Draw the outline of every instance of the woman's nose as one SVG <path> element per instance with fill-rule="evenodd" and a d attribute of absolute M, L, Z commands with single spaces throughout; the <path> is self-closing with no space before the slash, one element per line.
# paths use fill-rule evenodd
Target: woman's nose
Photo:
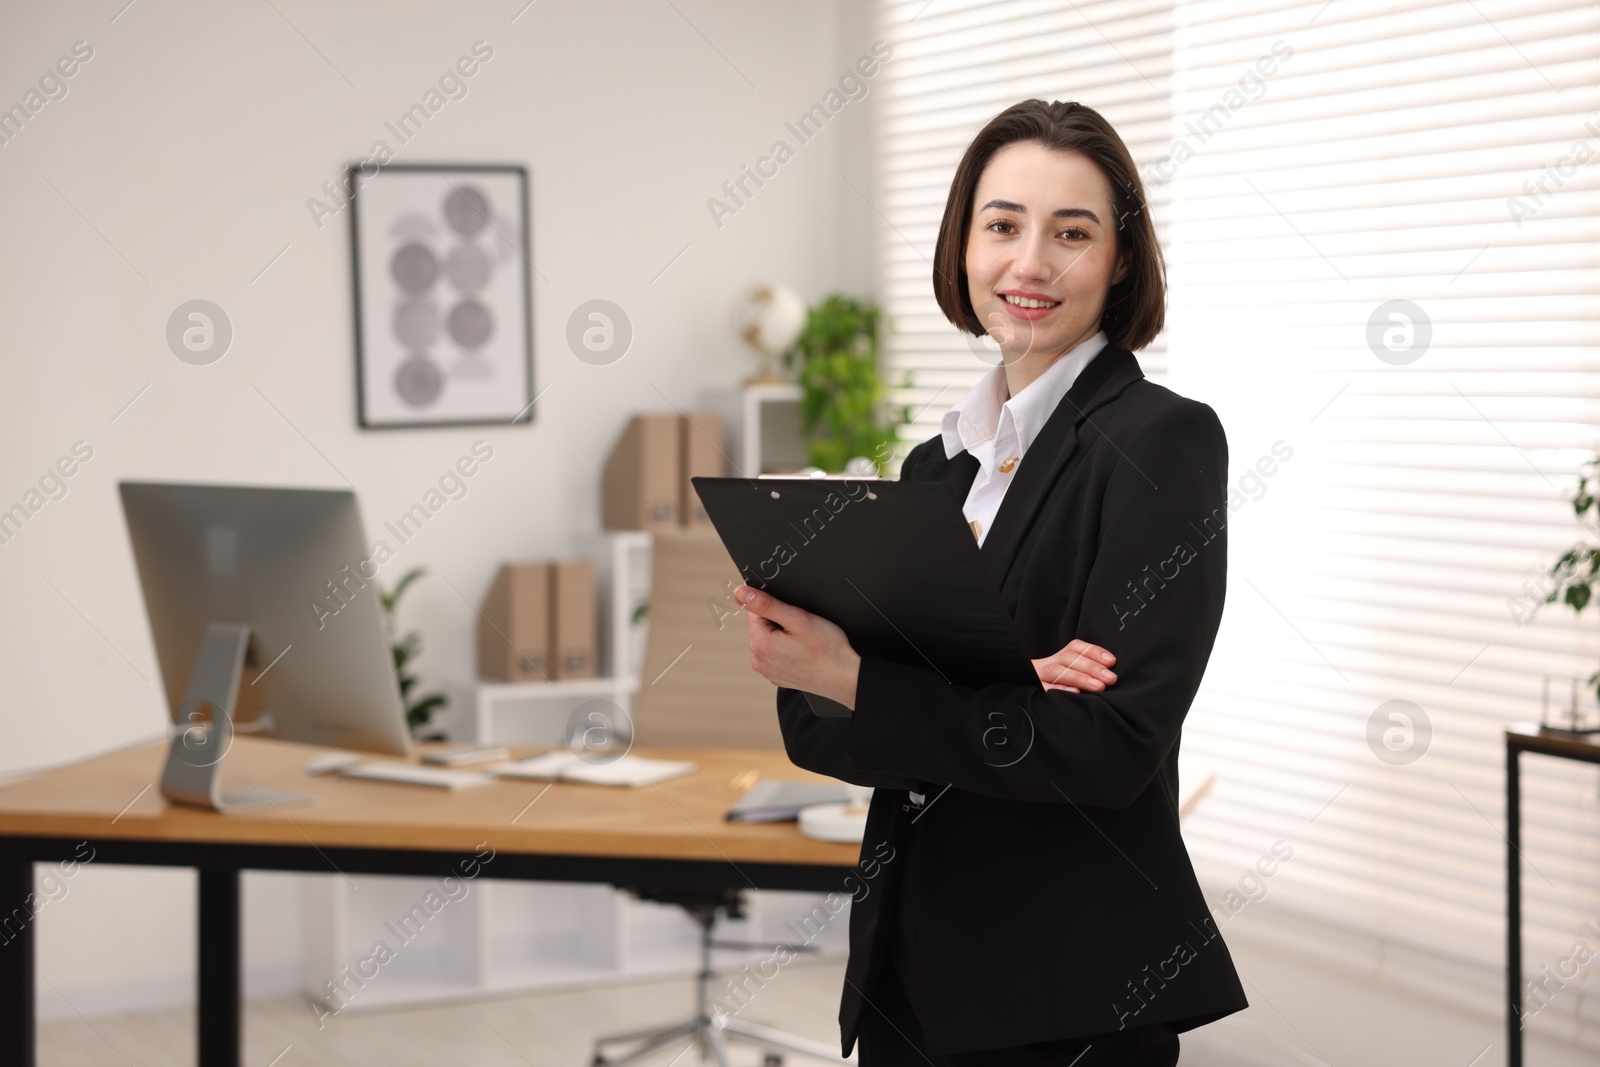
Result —
<path fill-rule="evenodd" d="M 1052 271 L 1050 253 L 1041 239 L 1029 239 L 1021 245 L 1012 266 L 1018 279 L 1024 281 L 1043 281 L 1050 279 Z"/>

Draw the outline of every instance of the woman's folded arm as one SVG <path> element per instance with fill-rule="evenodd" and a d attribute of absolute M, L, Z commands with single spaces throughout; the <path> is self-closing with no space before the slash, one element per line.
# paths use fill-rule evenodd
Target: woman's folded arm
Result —
<path fill-rule="evenodd" d="M 1078 620 L 1069 632 L 1117 653 L 1117 684 L 1102 692 L 1072 692 L 1006 683 L 975 688 L 950 684 L 935 669 L 862 657 L 853 716 L 834 720 L 848 732 L 847 759 L 854 769 L 908 776 L 1005 799 L 1125 808 L 1139 797 L 1169 753 L 1198 688 L 1220 623 L 1226 584 L 1227 448 L 1222 426 L 1208 405 L 1182 400 L 1163 417 L 1141 428 L 1136 441 L 1116 442 L 1122 454 L 1106 486 L 1100 537 Z"/>

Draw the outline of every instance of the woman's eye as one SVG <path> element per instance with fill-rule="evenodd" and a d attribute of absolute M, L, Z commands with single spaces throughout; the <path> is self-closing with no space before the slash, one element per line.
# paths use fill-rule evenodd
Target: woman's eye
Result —
<path fill-rule="evenodd" d="M 986 228 L 993 232 L 1002 233 L 1013 232 L 1014 228 L 1010 222 L 1005 220 L 994 220 Z M 1089 235 L 1080 228 L 1073 227 L 1063 231 L 1060 235 L 1076 240 L 1088 239 Z"/>

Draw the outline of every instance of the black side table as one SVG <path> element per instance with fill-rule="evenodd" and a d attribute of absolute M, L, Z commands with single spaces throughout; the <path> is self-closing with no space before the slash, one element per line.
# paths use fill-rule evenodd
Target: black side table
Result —
<path fill-rule="evenodd" d="M 1522 990 L 1520 806 L 1519 756 L 1523 751 L 1600 764 L 1600 734 L 1587 734 L 1547 729 L 1534 724 L 1518 723 L 1505 727 L 1506 755 L 1507 881 L 1507 1019 L 1508 1067 L 1523 1067 Z"/>

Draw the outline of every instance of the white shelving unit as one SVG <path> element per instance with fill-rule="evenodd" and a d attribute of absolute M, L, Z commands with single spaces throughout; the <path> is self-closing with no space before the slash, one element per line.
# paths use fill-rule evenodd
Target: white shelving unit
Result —
<path fill-rule="evenodd" d="M 395 922 L 421 905 L 429 890 L 438 890 L 442 879 L 353 876 L 308 877 L 302 881 L 306 946 L 305 992 L 333 1011 L 356 1014 L 429 1004 L 460 1003 L 460 995 L 499 994 L 599 985 L 625 978 L 692 975 L 698 966 L 698 929 L 679 907 L 638 900 L 605 884 L 495 881 L 485 878 L 457 883 L 456 900 L 448 902 L 408 941 L 395 935 Z M 797 941 L 795 930 L 815 930 L 825 894 L 750 890 L 746 918 L 718 922 L 718 938 L 767 944 Z M 848 950 L 848 907 L 832 915 L 809 942 L 823 955 L 842 955 Z M 728 975 L 769 955 L 770 948 L 744 953 L 718 949 L 713 964 Z M 379 941 L 390 947 L 388 963 L 370 964 Z"/>
<path fill-rule="evenodd" d="M 394 924 L 440 886 L 446 869 L 437 880 L 367 876 L 306 878 L 304 884 L 307 993 L 350 1013 L 459 1000 L 457 992 L 490 994 L 596 984 L 627 977 L 692 974 L 697 966 L 698 929 L 679 908 L 639 900 L 604 884 L 495 881 L 484 877 L 465 883 L 413 938 L 400 945 Z M 648 531 L 603 532 L 595 552 L 600 609 L 600 678 L 524 683 L 477 683 L 471 691 L 474 740 L 526 744 L 565 743 L 573 714 L 589 700 L 610 701 L 630 719 L 639 685 L 649 618 L 634 619 L 649 597 L 652 536 Z M 707 404 L 722 409 L 729 428 L 730 454 L 745 472 L 773 473 L 798 469 L 807 462 L 799 436 L 798 385 L 762 385 L 710 395 Z M 766 943 L 796 940 L 788 925 L 812 916 L 824 894 L 751 891 L 745 919 L 718 923 L 718 938 Z M 827 955 L 847 951 L 848 908 L 833 916 L 810 943 Z M 358 984 L 350 975 L 381 939 L 395 951 L 392 959 Z M 730 972 L 767 954 L 718 951 L 715 963 Z M 328 982 L 349 994 L 328 1002 Z"/>
<path fill-rule="evenodd" d="M 648 620 L 633 621 L 638 609 L 649 600 L 652 535 L 647 531 L 612 531 L 602 534 L 604 543 L 596 561 L 601 637 L 599 655 L 600 676 L 595 678 L 512 683 L 480 682 L 475 685 L 473 705 L 474 740 L 532 744 L 563 744 L 570 716 L 587 701 L 604 700 L 616 706 L 624 720 L 631 721 L 632 699 L 638 687 Z"/>

